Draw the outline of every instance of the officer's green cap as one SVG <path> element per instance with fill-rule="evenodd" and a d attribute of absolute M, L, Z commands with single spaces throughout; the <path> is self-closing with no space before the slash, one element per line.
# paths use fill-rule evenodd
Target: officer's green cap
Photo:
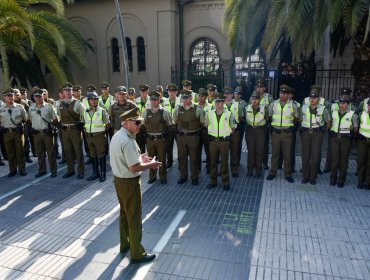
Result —
<path fill-rule="evenodd" d="M 347 94 L 343 95 L 342 95 L 339 100 L 339 102 L 343 102 L 350 103 L 350 96 Z"/>
<path fill-rule="evenodd" d="M 191 86 L 192 84 L 192 82 L 188 80 L 186 80 L 186 79 L 182 81 L 182 85 L 185 86 Z"/>
<path fill-rule="evenodd" d="M 257 81 L 255 85 L 257 87 L 265 87 L 265 82 L 264 81 L 260 79 L 260 80 Z"/>
<path fill-rule="evenodd" d="M 215 101 L 225 101 L 226 99 L 226 98 L 222 93 L 218 93 L 215 97 Z"/>
<path fill-rule="evenodd" d="M 314 90 L 315 89 L 321 92 L 322 88 L 320 85 L 312 85 L 311 88 L 311 90 Z"/>
<path fill-rule="evenodd" d="M 96 86 L 95 86 L 92 84 L 88 84 L 86 88 L 87 91 L 96 91 Z"/>
<path fill-rule="evenodd" d="M 141 91 L 147 90 L 151 87 L 149 85 L 145 84 L 141 84 L 140 83 L 139 88 Z"/>
<path fill-rule="evenodd" d="M 151 100 L 158 100 L 160 97 L 160 93 L 156 91 L 151 91 L 149 94 Z"/>
<path fill-rule="evenodd" d="M 136 93 L 135 88 L 129 88 L 128 94 L 130 95 L 134 95 Z"/>
<path fill-rule="evenodd" d="M 127 88 L 124 86 L 117 86 L 114 90 L 115 93 L 120 92 L 128 93 L 127 92 Z"/>
<path fill-rule="evenodd" d="M 217 89 L 216 85 L 211 84 L 207 84 L 207 88 L 206 86 L 207 90 L 216 90 Z"/>
<path fill-rule="evenodd" d="M 207 95 L 207 90 L 204 88 L 199 88 L 198 91 L 198 95 L 201 96 L 207 96 L 208 94 Z"/>
<path fill-rule="evenodd" d="M 156 87 L 156 91 L 164 92 L 163 91 L 163 87 L 161 85 L 157 85 Z"/>
<path fill-rule="evenodd" d="M 182 98 L 187 98 L 191 96 L 192 91 L 184 89 L 183 88 L 180 92 Z"/>
<path fill-rule="evenodd" d="M 257 91 L 253 91 L 252 96 L 251 94 L 251 98 L 255 98 L 260 99 L 260 95 Z"/>
<path fill-rule="evenodd" d="M 231 87 L 226 86 L 225 88 L 224 86 L 223 93 L 226 94 L 233 94 L 233 91 Z"/>
<path fill-rule="evenodd" d="M 68 88 L 72 89 L 73 87 L 73 85 L 69 82 L 67 82 L 61 86 L 63 87 L 61 88 L 66 89 L 70 89 Z"/>
<path fill-rule="evenodd" d="M 131 120 L 143 120 L 143 119 L 140 115 L 140 111 L 138 107 L 136 107 L 132 109 L 127 111 L 120 115 L 120 117 L 122 121 Z"/>
<path fill-rule="evenodd" d="M 99 98 L 98 94 L 94 91 L 90 91 L 87 95 L 87 96 L 88 101 L 90 99 L 98 99 Z"/>
<path fill-rule="evenodd" d="M 101 84 L 101 88 L 106 88 L 110 87 L 110 84 L 106 82 L 104 82 Z"/>
<path fill-rule="evenodd" d="M 345 94 L 348 95 L 353 91 L 348 87 L 342 87 L 341 90 L 341 94 Z"/>
<path fill-rule="evenodd" d="M 73 86 L 73 91 L 78 91 L 82 89 L 81 85 L 77 85 L 79 84 Z"/>
<path fill-rule="evenodd" d="M 243 92 L 243 91 L 242 87 L 236 87 L 234 93 L 238 94 L 242 94 Z"/>
<path fill-rule="evenodd" d="M 279 87 L 280 92 L 286 93 L 290 93 L 291 92 L 291 88 L 287 85 L 285 84 L 280 85 L 280 89 Z"/>
<path fill-rule="evenodd" d="M 167 88 L 168 91 L 177 91 L 178 89 L 177 85 L 173 83 L 172 83 L 168 85 Z"/>
<path fill-rule="evenodd" d="M 33 96 L 42 96 L 44 92 L 43 89 L 40 88 L 36 90 L 33 94 Z"/>
<path fill-rule="evenodd" d="M 310 87 L 312 88 L 310 93 L 310 97 L 312 98 L 316 98 L 320 96 L 321 90 L 317 88 L 314 88 Z"/>
<path fill-rule="evenodd" d="M 19 89 L 22 94 L 27 93 L 27 89 L 25 88 L 21 88 Z"/>
<path fill-rule="evenodd" d="M 3 95 L 5 96 L 9 96 L 14 95 L 14 90 L 11 88 L 7 88 L 9 89 L 4 90 Z"/>

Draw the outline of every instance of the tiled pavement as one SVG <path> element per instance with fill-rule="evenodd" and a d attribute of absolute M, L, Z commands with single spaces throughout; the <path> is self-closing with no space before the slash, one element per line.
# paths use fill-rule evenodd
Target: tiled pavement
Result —
<path fill-rule="evenodd" d="M 232 188 L 230 192 L 223 191 L 221 187 L 211 190 L 205 189 L 208 182 L 205 172 L 201 174 L 199 186 L 191 186 L 190 182 L 180 186 L 176 184 L 178 173 L 176 165 L 169 170 L 169 185 L 147 185 L 147 172 L 143 176 L 143 243 L 147 250 L 159 249 L 159 258 L 149 266 L 130 265 L 128 256 L 122 257 L 117 253 L 119 248 L 118 227 L 118 205 L 110 171 L 106 183 L 79 181 L 72 179 L 51 179 L 47 177 L 31 186 L 0 201 L 0 279 L 133 279 L 235 279 L 370 279 L 370 191 L 356 190 L 355 162 L 351 161 L 349 176 L 345 188 L 328 187 L 328 175 L 319 176 L 317 186 L 286 183 L 279 175 L 276 180 L 269 181 L 245 178 L 245 164 L 241 166 L 240 177 L 231 181 Z M 6 194 L 8 190 L 33 181 L 30 175 L 25 178 L 16 177 L 17 184 L 3 186 L 7 179 L 1 177 L 0 196 Z M 184 215 L 177 219 L 174 229 L 164 241 L 170 225 L 174 223 L 181 210 Z M 298 183 L 300 174 L 296 173 L 295 178 Z M 297 168 L 301 164 L 297 156 Z M 246 162 L 244 152 L 242 162 Z"/>

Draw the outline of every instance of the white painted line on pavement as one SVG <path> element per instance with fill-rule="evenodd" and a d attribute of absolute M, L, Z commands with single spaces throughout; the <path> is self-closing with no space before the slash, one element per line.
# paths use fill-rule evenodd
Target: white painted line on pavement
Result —
<path fill-rule="evenodd" d="M 20 191 L 25 189 L 42 180 L 51 175 L 48 173 L 44 175 L 16 189 L 5 194 L 1 196 L 0 197 L 0 201 Z M 58 171 L 59 172 L 67 168 L 67 166 L 66 166 L 59 168 Z"/>
<path fill-rule="evenodd" d="M 153 251 L 157 253 L 161 253 L 164 248 L 174 232 L 183 218 L 185 216 L 186 212 L 185 210 L 179 210 L 179 211 L 176 216 L 163 235 L 154 248 Z M 140 267 L 140 268 L 132 279 L 135 280 L 140 280 L 144 279 L 154 262 L 153 262 Z"/>

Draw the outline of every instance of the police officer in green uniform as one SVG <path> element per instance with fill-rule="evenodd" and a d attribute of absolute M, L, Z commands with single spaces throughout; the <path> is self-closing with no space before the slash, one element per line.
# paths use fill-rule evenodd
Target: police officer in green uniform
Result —
<path fill-rule="evenodd" d="M 142 85 L 139 85 L 140 92 L 140 96 L 139 97 L 135 99 L 135 103 L 137 107 L 138 107 L 141 114 L 150 106 L 150 101 L 148 97 L 150 87 L 149 86 L 145 84 L 140 84 Z M 139 133 L 136 136 L 136 140 L 139 146 L 142 153 L 144 153 L 145 152 L 146 136 L 145 126 L 141 126 Z"/>
<path fill-rule="evenodd" d="M 0 145 L 1 149 L 0 160 L 0 166 L 4 166 L 5 164 L 2 159 L 1 154 L 2 154 L 5 159 L 5 153 L 6 155 L 5 148 L 3 138 L 3 133 L 1 129 L 0 130 Z M 1 107 L 4 106 L 4 102 L 0 100 L 0 109 L 1 111 Z"/>
<path fill-rule="evenodd" d="M 34 137 L 33 137 L 32 133 L 28 133 L 30 129 L 31 128 L 27 125 L 25 125 L 25 150 L 26 162 L 27 160 L 27 154 L 28 156 L 31 151 L 33 153 L 31 154 L 35 157 L 37 156 L 36 153 L 34 141 Z M 33 102 L 29 99 L 28 98 L 28 92 L 26 88 L 20 88 L 19 91 L 20 91 L 21 99 L 26 103 L 29 108 Z M 26 108 L 26 112 L 28 112 L 27 110 Z"/>
<path fill-rule="evenodd" d="M 120 131 L 121 123 L 120 116 L 125 112 L 132 109 L 137 106 L 132 101 L 128 100 L 127 99 L 127 90 L 125 86 L 117 86 L 115 89 L 116 99 L 115 103 L 111 106 L 110 111 L 110 116 L 111 124 L 115 134 L 119 129 Z"/>
<path fill-rule="evenodd" d="M 245 118 L 241 118 L 239 121 L 239 123 L 237 128 L 239 132 L 240 136 L 239 138 L 238 155 L 238 163 L 240 166 L 240 162 L 242 150 L 242 146 L 244 137 L 246 122 L 245 123 Z M 243 94 L 243 90 L 242 87 L 236 87 L 234 93 L 234 100 L 237 102 L 239 102 L 245 116 L 246 102 L 246 101 L 242 99 Z"/>
<path fill-rule="evenodd" d="M 159 97 L 160 103 L 160 104 L 162 107 L 164 103 L 167 99 L 168 98 L 164 97 L 164 93 L 163 86 L 159 85 L 156 86 L 156 90 L 160 95 L 160 99 Z"/>
<path fill-rule="evenodd" d="M 27 115 L 26 111 L 23 106 L 14 102 L 14 90 L 11 88 L 4 90 L 3 95 L 5 100 L 5 104 L 1 107 L 0 112 L 0 121 L 4 139 L 4 143 L 8 159 L 10 174 L 9 172 L 8 177 L 12 177 L 16 175 L 17 171 L 17 166 L 21 176 L 26 176 L 27 174 L 25 168 L 24 143 L 24 124 L 27 120 Z"/>
<path fill-rule="evenodd" d="M 348 163 L 352 144 L 353 133 L 357 133 L 358 127 L 358 117 L 356 113 L 349 108 L 350 99 L 349 95 L 343 95 L 339 101 L 339 110 L 331 112 L 332 125 L 330 131 L 331 155 L 332 159 L 331 166 L 330 185 L 334 187 L 337 183 L 337 187 L 342 188 L 345 184 L 348 167 Z M 339 170 L 339 176 L 337 175 Z"/>
<path fill-rule="evenodd" d="M 73 87 L 71 83 L 68 82 L 62 86 L 65 99 L 60 104 L 57 108 L 57 113 L 60 118 L 62 136 L 66 159 L 68 168 L 66 174 L 63 175 L 63 178 L 67 178 L 72 176 L 75 174 L 74 167 L 74 157 L 76 157 L 78 169 L 78 179 L 83 179 L 85 167 L 83 159 L 82 144 L 82 138 L 81 131 L 83 128 L 83 124 L 81 120 L 85 112 L 85 107 L 77 100 L 73 98 L 72 93 L 72 89 Z"/>
<path fill-rule="evenodd" d="M 109 117 L 108 112 L 103 108 L 98 105 L 99 97 L 96 92 L 89 92 L 87 97 L 89 104 L 89 108 L 87 108 L 83 116 L 83 120 L 86 133 L 86 141 L 89 148 L 91 159 L 92 157 L 93 171 L 91 176 L 86 179 L 90 182 L 99 178 L 100 183 L 106 181 L 106 157 L 107 153 L 106 148 L 106 136 L 105 132 L 110 128 Z M 100 173 L 99 170 L 99 165 L 100 167 Z"/>
<path fill-rule="evenodd" d="M 234 178 L 238 177 L 238 169 L 239 163 L 238 159 L 240 158 L 239 152 L 239 148 L 240 134 L 238 128 L 239 123 L 241 119 L 244 119 L 244 111 L 241 106 L 241 104 L 233 99 L 234 93 L 231 87 L 226 87 L 222 90 L 226 98 L 224 104 L 225 108 L 229 110 L 232 113 L 237 127 L 236 128 L 231 136 L 230 143 L 230 167 L 232 175 Z"/>
<path fill-rule="evenodd" d="M 134 102 L 135 102 L 136 96 L 136 92 L 135 88 L 129 88 L 128 93 L 128 100 Z"/>
<path fill-rule="evenodd" d="M 29 109 L 28 114 L 29 120 L 32 126 L 31 132 L 34 138 L 38 160 L 39 167 L 38 172 L 35 176 L 35 178 L 41 177 L 46 174 L 46 161 L 45 159 L 47 154 L 51 175 L 52 179 L 57 176 L 57 168 L 55 152 L 54 145 L 54 126 L 58 125 L 58 120 L 55 108 L 50 104 L 45 102 L 42 95 L 43 93 L 42 89 L 38 89 L 34 94 L 35 103 L 33 103 Z"/>
<path fill-rule="evenodd" d="M 342 87 L 341 90 L 341 94 L 339 99 L 332 103 L 328 105 L 329 111 L 331 116 L 332 115 L 334 111 L 335 112 L 339 110 L 340 104 L 339 100 L 344 96 L 346 96 L 345 98 L 351 100 L 350 95 L 352 91 L 349 87 Z M 328 173 L 331 172 L 331 165 L 332 160 L 331 151 L 331 141 L 330 136 L 329 134 L 328 141 L 328 146 L 327 150 L 325 166 L 324 173 Z M 349 110 L 353 111 L 357 110 L 353 103 L 351 102 L 350 101 L 348 108 L 349 106 Z"/>
<path fill-rule="evenodd" d="M 207 188 L 210 189 L 217 186 L 217 166 L 220 159 L 221 162 L 220 167 L 223 187 L 225 191 L 230 191 L 229 164 L 228 156 L 229 157 L 231 135 L 235 131 L 236 125 L 234 115 L 224 105 L 226 97 L 220 93 L 215 96 L 215 109 L 210 110 L 207 115 L 205 122 L 208 128 L 210 150 L 211 168 L 210 177 L 211 181 Z"/>
<path fill-rule="evenodd" d="M 367 106 L 366 110 L 361 110 L 359 117 L 359 130 L 357 147 L 358 149 L 358 159 L 357 163 L 358 183 L 358 188 L 363 189 L 370 190 L 370 99 L 367 97 L 366 104 Z"/>
<path fill-rule="evenodd" d="M 54 131 L 56 132 L 56 136 L 54 138 L 54 147 L 56 155 L 58 154 L 58 147 L 59 149 L 58 142 L 58 136 L 61 144 L 62 155 L 61 156 L 61 161 L 59 161 L 59 164 L 63 164 L 66 163 L 65 155 L 65 151 L 62 136 L 60 126 Z M 56 104 L 55 108 L 58 108 L 65 98 L 64 96 L 63 89 L 59 87 L 58 92 L 59 99 L 57 100 L 56 101 L 55 106 Z"/>
<path fill-rule="evenodd" d="M 209 147 L 208 130 L 207 126 L 203 125 L 200 132 L 200 141 L 199 154 L 198 159 L 199 157 L 198 163 L 199 167 L 201 167 L 202 161 L 202 152 L 203 146 L 206 156 L 206 171 L 208 175 L 210 172 L 210 160 Z M 198 91 L 199 98 L 199 102 L 196 104 L 202 108 L 204 116 L 207 116 L 209 111 L 212 109 L 212 105 L 210 104 L 206 101 L 207 97 L 207 93 L 206 89 L 202 88 L 199 88 Z"/>
<path fill-rule="evenodd" d="M 324 135 L 326 131 L 330 126 L 330 116 L 327 108 L 319 103 L 320 97 L 320 90 L 317 88 L 312 88 L 310 95 L 310 104 L 304 104 L 300 113 L 301 129 L 300 127 L 302 148 L 302 183 L 304 184 L 309 181 L 311 185 L 315 185 L 318 171 L 320 165 L 322 144 Z"/>
<path fill-rule="evenodd" d="M 144 154 L 140 154 L 140 150 L 135 140 L 135 134 L 139 133 L 142 119 L 138 108 L 137 107 L 122 114 L 122 127 L 113 137 L 110 144 L 110 163 L 114 177 L 114 182 L 116 191 L 120 205 L 120 217 L 119 221 L 120 227 L 120 253 L 125 255 L 130 249 L 131 263 L 142 263 L 151 261 L 155 259 L 157 255 L 147 253 L 141 244 L 142 238 L 142 206 L 141 183 L 140 175 L 142 171 L 149 169 L 158 169 L 162 164 Z"/>
<path fill-rule="evenodd" d="M 216 92 L 217 90 L 217 86 L 212 84 L 207 84 L 207 86 L 206 87 L 208 96 L 206 101 L 214 107 L 215 107 L 215 100 L 214 102 Z"/>
<path fill-rule="evenodd" d="M 292 172 L 295 172 L 295 164 L 296 146 L 296 138 L 297 132 L 299 128 L 299 122 L 296 122 L 294 126 L 294 130 L 292 134 L 293 135 L 293 139 L 291 149 L 292 147 L 291 156 L 292 154 L 291 160 L 291 164 Z M 295 90 L 294 88 L 289 88 L 291 89 L 288 95 L 288 100 L 293 102 L 299 109 L 301 108 L 301 104 L 297 101 L 292 98 L 294 98 Z M 282 166 L 282 153 L 281 155 L 281 164 L 279 164 L 279 167 Z"/>
<path fill-rule="evenodd" d="M 142 114 L 144 120 L 143 123 L 146 128 L 146 141 L 148 156 L 154 158 L 158 158 L 162 165 L 159 169 L 159 176 L 161 184 L 167 184 L 166 152 L 166 144 L 167 128 L 173 124 L 171 115 L 169 111 L 160 106 L 161 98 L 160 94 L 156 91 L 152 91 L 149 95 L 151 104 L 149 108 L 145 110 Z M 157 170 L 150 170 L 149 175 L 149 179 L 148 184 L 153 184 L 156 180 Z"/>
<path fill-rule="evenodd" d="M 101 94 L 99 97 L 99 103 L 102 102 L 103 104 L 103 106 L 102 106 L 108 113 L 110 112 L 110 108 L 115 101 L 115 100 L 114 96 L 110 94 L 110 84 L 107 82 L 103 82 L 101 85 Z M 109 139 L 111 139 L 114 133 L 113 128 L 109 128 L 106 132 L 107 138 L 109 135 Z M 107 143 L 107 151 L 109 147 Z"/>
<path fill-rule="evenodd" d="M 273 103 L 273 99 L 271 95 L 270 94 L 266 92 L 266 86 L 265 81 L 261 80 L 258 80 L 255 85 L 255 89 L 260 95 L 260 105 L 261 105 L 265 106 L 267 111 L 271 103 Z M 268 165 L 269 155 L 269 151 L 270 131 L 270 122 L 271 121 L 267 120 L 267 127 L 265 137 L 265 143 L 263 165 L 264 169 L 267 170 L 269 169 Z M 249 104 L 251 104 L 253 100 L 249 99 Z"/>
<path fill-rule="evenodd" d="M 167 89 L 169 96 L 163 103 L 163 107 L 170 112 L 171 116 L 172 116 L 176 106 L 180 105 L 181 103 L 180 97 L 177 96 L 178 88 L 176 84 L 170 83 L 172 84 L 167 85 Z M 176 128 L 175 124 L 173 124 L 169 127 L 168 128 L 168 132 L 166 144 L 167 149 L 166 153 L 167 161 L 166 165 L 168 169 L 169 168 L 173 165 L 173 150 L 174 142 L 176 135 Z"/>
<path fill-rule="evenodd" d="M 255 170 L 255 177 L 260 179 L 263 165 L 263 160 L 264 156 L 266 128 L 267 112 L 267 108 L 263 105 L 260 104 L 260 94 L 256 91 L 254 91 L 251 96 L 252 103 L 247 105 L 246 112 L 247 134 L 246 138 L 247 140 L 248 155 L 247 160 L 247 176 L 250 177 L 253 175 L 253 170 Z"/>
<path fill-rule="evenodd" d="M 200 106 L 192 103 L 192 98 L 191 91 L 184 89 L 181 92 L 182 104 L 176 107 L 173 113 L 173 120 L 177 127 L 177 134 L 176 139 L 178 150 L 178 157 L 180 168 L 180 178 L 177 183 L 182 184 L 186 182 L 188 178 L 188 159 L 190 156 L 191 166 L 191 175 L 192 185 L 198 185 L 199 167 L 198 168 L 199 138 L 199 131 L 204 120 L 203 112 Z"/>
<path fill-rule="evenodd" d="M 183 89 L 186 90 L 191 91 L 192 101 L 193 103 L 197 103 L 199 98 L 199 95 L 193 91 L 192 90 L 192 82 L 188 80 L 186 80 L 186 79 L 182 81 Z M 181 100 L 181 95 L 180 98 Z"/>
<path fill-rule="evenodd" d="M 288 100 L 288 94 L 290 91 L 290 87 L 284 84 L 280 86 L 280 98 L 272 103 L 269 107 L 268 116 L 271 120 L 272 132 L 272 160 L 270 173 L 267 177 L 267 180 L 271 180 L 275 178 L 279 163 L 279 156 L 282 149 L 283 155 L 285 179 L 290 183 L 294 183 L 294 179 L 292 178 L 291 157 L 293 139 L 294 123 L 298 120 L 299 114 L 299 110 L 296 104 Z"/>

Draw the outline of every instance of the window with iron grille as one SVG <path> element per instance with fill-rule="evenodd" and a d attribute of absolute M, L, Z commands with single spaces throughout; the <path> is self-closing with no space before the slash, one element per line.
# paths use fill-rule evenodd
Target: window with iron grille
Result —
<path fill-rule="evenodd" d="M 190 70 L 193 71 L 193 75 L 201 76 L 207 74 L 216 74 L 220 67 L 220 60 L 219 51 L 218 47 L 216 43 L 210 39 L 206 38 L 201 38 L 194 42 L 191 49 L 190 60 Z"/>
<path fill-rule="evenodd" d="M 255 53 L 245 58 L 238 56 L 234 58 L 234 64 L 236 77 L 240 77 L 239 78 L 243 77 L 256 76 L 261 75 L 261 70 L 263 74 L 263 72 L 265 68 L 265 61 L 263 55 L 260 54 L 260 50 L 258 48 Z"/>
<path fill-rule="evenodd" d="M 120 72 L 120 60 L 119 47 L 117 38 L 112 38 L 111 41 L 111 48 L 112 60 L 112 64 L 113 72 Z"/>
<path fill-rule="evenodd" d="M 145 49 L 144 38 L 142 37 L 138 37 L 137 40 L 137 51 L 138 67 L 138 71 L 146 71 L 146 64 Z"/>
<path fill-rule="evenodd" d="M 128 59 L 129 71 L 132 72 L 133 70 L 133 65 L 132 52 L 132 48 L 131 39 L 128 37 L 125 38 L 126 42 L 127 52 Z"/>

